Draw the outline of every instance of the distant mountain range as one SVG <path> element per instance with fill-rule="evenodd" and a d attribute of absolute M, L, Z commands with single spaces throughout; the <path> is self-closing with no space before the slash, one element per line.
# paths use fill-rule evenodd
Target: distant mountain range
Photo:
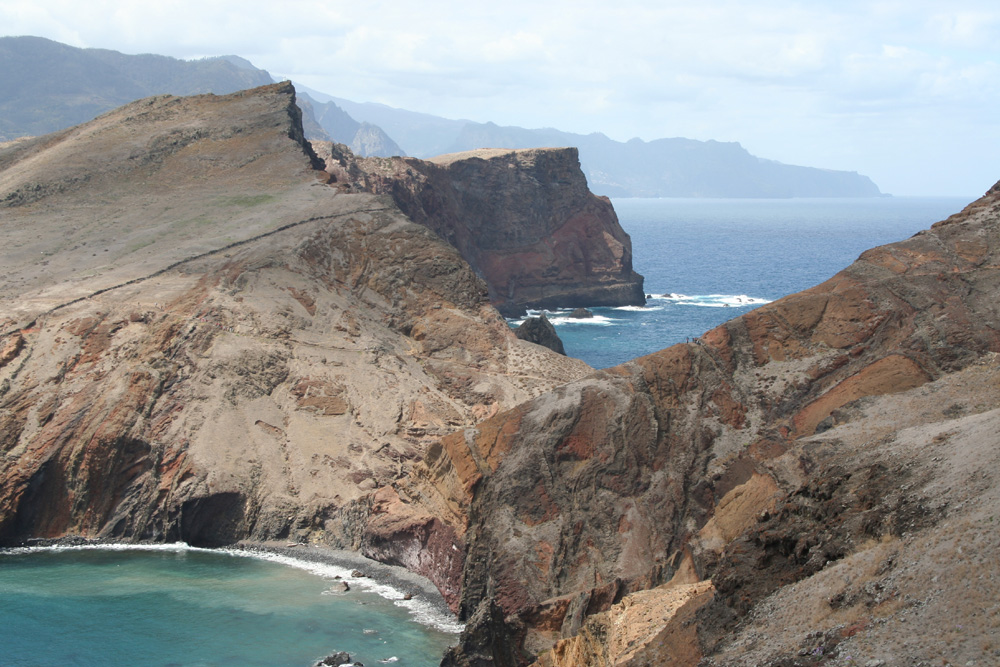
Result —
<path fill-rule="evenodd" d="M 344 143 L 360 156 L 410 155 L 423 158 L 486 147 L 511 148 L 576 146 L 591 189 L 598 194 L 623 197 L 733 197 L 756 198 L 881 196 L 879 189 L 869 178 L 858 173 L 789 165 L 753 156 L 738 143 L 671 138 L 647 142 L 635 139 L 622 143 L 599 133 L 580 135 L 553 129 L 529 129 L 443 118 L 372 103 L 357 103 L 298 86 L 307 137 Z M 270 74 L 238 56 L 225 56 L 188 61 L 157 55 L 128 55 L 104 49 L 81 49 L 38 37 L 4 37 L 0 39 L 0 141 L 46 133 L 81 123 L 130 101 L 157 94 L 189 95 L 209 92 L 223 94 L 274 82 Z"/>

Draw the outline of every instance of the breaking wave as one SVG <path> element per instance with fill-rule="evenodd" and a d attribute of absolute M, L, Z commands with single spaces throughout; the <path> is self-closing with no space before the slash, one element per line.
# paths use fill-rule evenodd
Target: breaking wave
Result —
<path fill-rule="evenodd" d="M 674 293 L 667 293 L 660 295 L 652 295 L 649 300 L 662 301 L 683 306 L 690 306 L 720 308 L 733 307 L 745 307 L 758 306 L 771 303 L 771 300 L 758 297 L 754 297 L 744 294 L 736 295 L 720 294 L 698 295 L 689 295 Z"/>
<path fill-rule="evenodd" d="M 386 582 L 370 576 L 356 577 L 351 574 L 357 567 L 344 566 L 302 559 L 274 552 L 234 548 L 212 549 L 191 546 L 182 542 L 163 544 L 119 544 L 111 543 L 20 547 L 0 549 L 0 554 L 27 554 L 43 552 L 66 552 L 95 550 L 122 551 L 169 552 L 175 553 L 188 552 L 212 553 L 233 557 L 255 558 L 306 571 L 329 581 L 345 581 L 350 587 L 379 596 L 408 611 L 414 621 L 442 632 L 457 634 L 465 628 L 439 605 L 417 596 L 407 600 L 405 592 Z"/>

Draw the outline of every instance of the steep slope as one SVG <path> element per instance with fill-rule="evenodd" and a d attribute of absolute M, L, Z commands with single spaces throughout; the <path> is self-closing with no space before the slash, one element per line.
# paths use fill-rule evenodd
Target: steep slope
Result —
<path fill-rule="evenodd" d="M 965 211 L 905 241 L 871 250 L 828 282 L 732 320 L 690 344 L 681 344 L 566 385 L 442 441 L 416 476 L 446 490 L 427 512 L 446 518 L 465 547 L 458 606 L 469 627 L 447 665 L 501 664 L 604 665 L 695 664 L 706 655 L 718 654 L 718 664 L 747 664 L 749 647 L 764 664 L 797 665 L 798 655 L 830 655 L 841 641 L 870 658 L 900 665 L 921 657 L 935 619 L 977 617 L 955 575 L 931 581 L 932 565 L 918 565 L 925 554 L 938 563 L 950 553 L 976 573 L 984 601 L 1000 592 L 995 533 L 986 526 L 1000 507 L 996 462 L 1000 454 L 997 352 L 1000 348 L 1000 184 Z M 965 660 L 984 655 L 997 624 L 995 604 L 956 641 Z M 779 637 L 773 614 L 782 604 L 811 612 Z M 890 628 L 905 633 L 895 652 L 877 653 Z M 374 518 L 370 531 L 386 540 L 385 518 Z M 825 601 L 801 597 L 816 589 L 832 591 Z M 960 539 L 965 551 L 947 551 L 951 539 Z M 939 593 L 914 597 L 923 584 Z"/>
<path fill-rule="evenodd" d="M 517 339 L 489 303 L 485 286 L 456 251 L 430 230 L 409 220 L 388 198 L 350 191 L 321 169 L 303 133 L 292 86 L 278 84 L 226 96 L 156 97 L 135 102 L 83 125 L 40 138 L 0 145 L 0 227 L 4 233 L 0 358 L 0 542 L 9 544 L 30 538 L 75 535 L 224 544 L 243 538 L 315 540 L 357 549 L 360 541 L 344 508 L 406 473 L 438 436 L 480 420 L 589 370 L 586 365 Z"/>
<path fill-rule="evenodd" d="M 441 156 L 425 161 L 409 158 L 360 160 L 357 164 L 366 190 L 388 194 L 411 219 L 426 225 L 454 245 L 487 282 L 492 303 L 504 314 L 519 315 L 527 308 L 644 305 L 643 278 L 632 270 L 631 241 L 619 223 L 609 200 L 592 195 L 582 174 L 575 148 L 518 150 L 482 150 Z"/>

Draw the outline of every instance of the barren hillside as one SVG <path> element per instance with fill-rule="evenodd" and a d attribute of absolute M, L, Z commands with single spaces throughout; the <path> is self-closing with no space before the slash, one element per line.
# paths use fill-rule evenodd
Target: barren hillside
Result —
<path fill-rule="evenodd" d="M 363 548 L 344 507 L 405 475 L 438 436 L 496 413 L 590 370 L 585 365 L 516 339 L 487 299 L 487 287 L 454 249 L 426 227 L 409 220 L 392 202 L 335 181 L 305 143 L 291 85 L 281 84 L 227 96 L 160 97 L 139 101 L 64 132 L 0 146 L 0 224 L 3 230 L 0 341 L 0 537 L 5 542 L 72 535 L 221 544 L 237 540 L 281 538 Z"/>

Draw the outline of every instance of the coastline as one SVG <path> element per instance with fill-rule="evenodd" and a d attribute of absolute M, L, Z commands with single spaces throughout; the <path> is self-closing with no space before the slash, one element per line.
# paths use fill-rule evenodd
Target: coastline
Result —
<path fill-rule="evenodd" d="M 212 548 L 194 547 L 184 543 L 136 542 L 68 536 L 60 538 L 33 538 L 21 545 L 0 548 L 0 555 L 29 553 L 35 550 L 109 549 L 132 550 L 158 550 L 171 549 L 197 551 L 239 557 L 259 558 L 290 567 L 307 570 L 324 579 L 344 581 L 353 589 L 374 594 L 409 610 L 414 621 L 446 633 L 458 635 L 464 627 L 456 618 L 437 589 L 429 580 L 400 566 L 388 565 L 368 558 L 356 552 L 312 544 L 271 541 L 262 542 L 242 540 L 226 547 Z"/>
<path fill-rule="evenodd" d="M 242 540 L 229 547 L 210 550 L 224 553 L 241 552 L 245 555 L 263 557 L 271 555 L 290 560 L 343 569 L 349 572 L 359 571 L 363 576 L 341 575 L 351 586 L 368 589 L 403 606 L 409 606 L 420 621 L 442 631 L 458 634 L 464 627 L 451 610 L 438 590 L 429 579 L 398 566 L 381 563 L 350 550 L 336 549 L 323 545 L 274 541 L 261 542 Z M 420 618 L 419 607 L 425 607 L 441 620 L 447 619 L 447 623 Z M 406 594 L 412 595 L 412 599 L 405 600 Z M 295 567 L 296 563 L 283 563 Z M 390 591 L 396 592 L 399 596 L 394 596 Z"/>

